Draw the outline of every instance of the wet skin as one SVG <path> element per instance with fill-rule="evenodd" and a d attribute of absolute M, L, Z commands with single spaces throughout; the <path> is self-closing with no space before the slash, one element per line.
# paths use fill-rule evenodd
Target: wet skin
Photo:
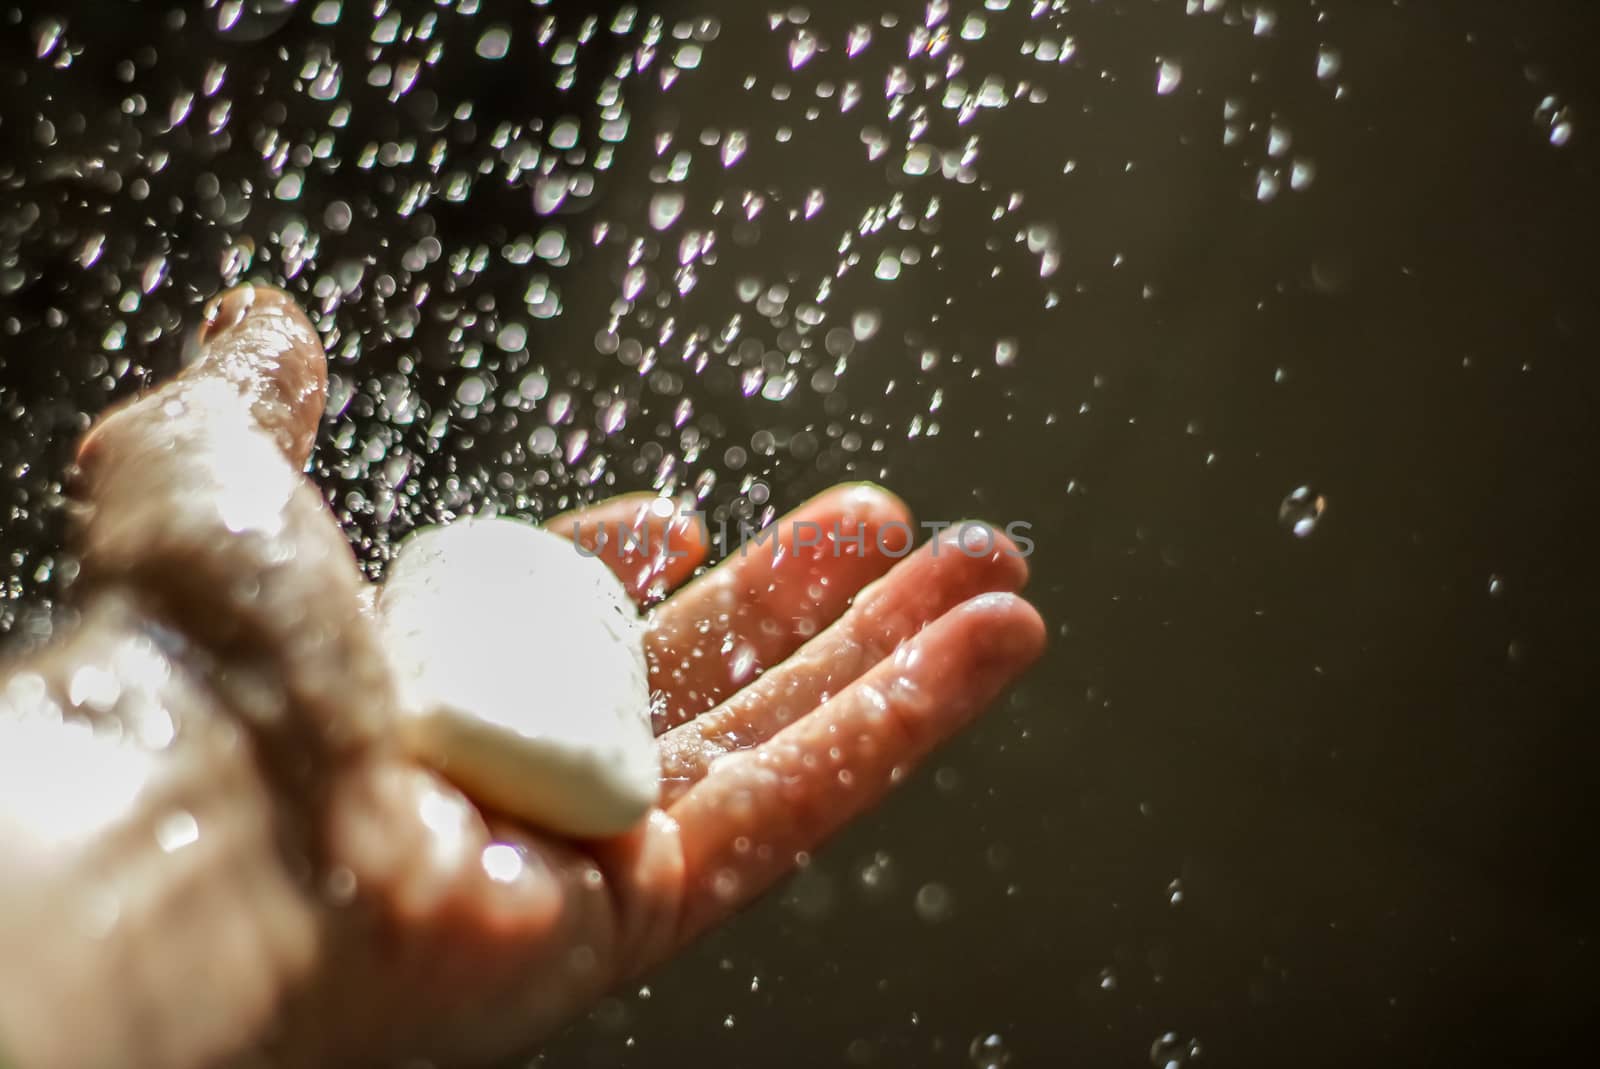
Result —
<path fill-rule="evenodd" d="M 955 546 L 955 530 L 903 557 L 877 532 L 910 519 L 902 502 L 872 485 L 838 486 L 799 506 L 769 539 L 701 573 L 709 547 L 692 520 L 652 508 L 653 494 L 625 495 L 550 521 L 591 545 L 622 522 L 649 534 L 631 546 L 612 536 L 598 551 L 648 612 L 647 647 L 664 784 L 660 805 L 630 834 L 602 842 L 561 841 L 487 812 L 401 752 L 391 733 L 395 694 L 369 618 L 370 589 L 321 494 L 301 475 L 320 423 L 327 369 L 317 334 L 289 296 L 268 287 L 239 287 L 209 306 L 197 360 L 161 389 L 105 413 L 84 438 L 73 488 L 75 537 L 81 561 L 76 620 L 48 649 L 9 667 L 0 701 L 0 870 L 12 875 L 0 887 L 0 1040 L 24 1066 L 284 1064 L 481 1064 L 530 1047 L 614 986 L 647 971 L 758 896 L 982 710 L 1041 654 L 1045 628 L 1020 591 L 1027 565 L 1002 534 L 981 556 Z M 861 534 L 804 546 L 797 530 Z"/>

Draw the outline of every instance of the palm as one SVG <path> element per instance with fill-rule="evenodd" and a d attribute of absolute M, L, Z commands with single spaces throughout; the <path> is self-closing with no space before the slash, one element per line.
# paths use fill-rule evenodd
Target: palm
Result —
<path fill-rule="evenodd" d="M 1043 624 L 1016 592 L 1027 577 L 1022 559 L 1002 536 L 980 554 L 945 536 L 902 558 L 908 518 L 900 502 L 872 486 L 839 487 L 809 501 L 779 524 L 777 535 L 696 576 L 710 551 L 694 522 L 658 516 L 648 494 L 618 498 L 550 521 L 555 530 L 594 545 L 600 529 L 609 536 L 600 553 L 648 611 L 647 648 L 664 782 L 660 806 L 633 833 L 597 844 L 556 840 L 482 811 L 439 776 L 411 762 L 391 741 L 392 685 L 380 672 L 355 566 L 320 498 L 301 484 L 284 507 L 290 523 L 269 537 L 252 530 L 214 550 L 213 577 L 262 571 L 263 603 L 294 603 L 294 619 L 281 626 L 267 614 L 241 632 L 270 646 L 321 622 L 326 644 L 276 664 L 293 705 L 301 694 L 292 750 L 327 751 L 325 791 L 295 792 L 290 807 L 325 806 L 306 816 L 328 899 L 325 952 L 288 1013 L 283 1042 L 289 1062 L 430 1057 L 449 1063 L 477 1063 L 533 1042 L 612 986 L 651 967 L 758 895 L 843 824 L 874 804 L 907 769 L 979 711 L 1039 653 Z M 288 299 L 264 290 L 267 297 L 226 318 L 240 329 L 207 339 L 216 353 L 162 392 L 190 399 L 207 382 L 226 380 L 243 388 L 255 422 L 298 467 L 309 448 L 321 407 L 321 355 Z M 143 523 L 88 523 L 84 573 L 140 571 L 140 546 L 162 544 L 161 518 L 128 485 L 141 423 L 171 419 L 159 394 L 100 422 L 84 449 L 88 495 L 102 514 L 134 516 Z M 215 434 L 212 419 L 182 462 L 215 474 L 227 464 L 205 458 L 239 437 Z M 619 523 L 645 536 L 630 544 L 616 538 Z M 820 545 L 800 545 L 800 530 L 823 533 Z M 342 695 L 345 708 L 325 708 L 329 692 Z"/>

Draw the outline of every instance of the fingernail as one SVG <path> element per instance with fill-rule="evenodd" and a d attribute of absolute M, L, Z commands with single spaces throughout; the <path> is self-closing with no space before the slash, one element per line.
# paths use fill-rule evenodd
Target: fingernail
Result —
<path fill-rule="evenodd" d="M 256 286 L 247 283 L 227 290 L 212 299 L 205 307 L 202 321 L 198 333 L 198 341 L 203 345 L 243 322 L 255 303 L 257 295 Z"/>

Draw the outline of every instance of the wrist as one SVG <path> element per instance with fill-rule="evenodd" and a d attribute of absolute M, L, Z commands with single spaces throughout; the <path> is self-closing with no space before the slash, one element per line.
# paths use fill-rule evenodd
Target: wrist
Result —
<path fill-rule="evenodd" d="M 73 633 L 14 670 L 0 694 L 0 900 L 0 1050 L 26 1069 L 144 1065 L 200 1068 L 250 1047 L 269 1028 L 281 999 L 310 967 L 316 940 L 316 912 L 309 896 L 292 877 L 273 798 L 252 752 L 251 741 L 171 652 L 157 643 L 126 599 L 111 595 L 97 598 Z"/>

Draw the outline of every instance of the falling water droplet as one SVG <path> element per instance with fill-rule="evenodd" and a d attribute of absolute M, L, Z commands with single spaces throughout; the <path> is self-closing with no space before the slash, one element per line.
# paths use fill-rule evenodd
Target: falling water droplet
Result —
<path fill-rule="evenodd" d="M 1159 64 L 1156 91 L 1158 95 L 1167 95 L 1173 92 L 1181 83 L 1182 75 L 1181 65 L 1174 61 L 1161 60 Z"/>
<path fill-rule="evenodd" d="M 571 180 L 565 173 L 541 177 L 536 181 L 533 196 L 534 210 L 541 215 L 553 214 L 560 209 L 571 191 Z"/>
<path fill-rule="evenodd" d="M 1280 180 L 1276 172 L 1268 168 L 1262 168 L 1258 170 L 1255 195 L 1258 202 L 1267 203 L 1275 199 L 1280 189 Z"/>
<path fill-rule="evenodd" d="M 507 55 L 511 42 L 511 30 L 503 24 L 497 24 L 490 27 L 480 36 L 475 49 L 477 56 L 487 60 L 499 60 Z"/>
<path fill-rule="evenodd" d="M 1201 1054 L 1201 1046 L 1198 1040 L 1184 1040 L 1175 1032 L 1167 1032 L 1157 1037 L 1150 1047 L 1150 1060 L 1155 1069 L 1182 1069 L 1192 1060 L 1199 1058 Z"/>
<path fill-rule="evenodd" d="M 168 264 L 166 256 L 157 256 L 147 263 L 142 273 L 140 287 L 142 292 L 147 295 L 152 293 L 166 278 L 168 270 Z"/>
<path fill-rule="evenodd" d="M 811 60 L 818 50 L 819 46 L 818 38 L 809 31 L 802 29 L 790 43 L 788 50 L 788 58 L 791 69 L 798 70 Z"/>
<path fill-rule="evenodd" d="M 1298 537 L 1304 538 L 1314 531 L 1325 511 L 1327 502 L 1324 496 L 1315 492 L 1308 486 L 1301 486 L 1292 491 L 1283 499 L 1278 513 L 1279 523 Z"/>
<path fill-rule="evenodd" d="M 685 205 L 685 198 L 683 193 L 674 190 L 658 192 L 651 199 L 649 207 L 649 221 L 652 228 L 659 231 L 668 229 L 680 218 Z"/>
<path fill-rule="evenodd" d="M 1548 140 L 1551 145 L 1557 147 L 1565 146 L 1571 139 L 1573 132 L 1573 118 L 1571 109 L 1562 103 L 1556 95 L 1546 95 L 1535 109 L 1534 120 L 1541 128 L 1548 131 Z"/>
<path fill-rule="evenodd" d="M 935 924 L 948 920 L 953 911 L 953 898 L 947 887 L 937 882 L 926 883 L 917 891 L 914 901 L 914 906 L 917 916 L 926 923 Z"/>
<path fill-rule="evenodd" d="M 35 26 L 35 53 L 37 58 L 45 59 L 56 49 L 62 37 L 65 27 L 59 19 L 47 18 L 39 21 Z"/>
<path fill-rule="evenodd" d="M 1316 167 L 1312 160 L 1304 158 L 1297 158 L 1292 162 L 1290 177 L 1290 187 L 1297 192 L 1310 186 L 1316 175 Z"/>
<path fill-rule="evenodd" d="M 1283 156 L 1288 150 L 1292 143 L 1292 134 L 1287 128 L 1274 122 L 1268 129 L 1267 153 L 1270 157 L 1277 158 Z"/>
<path fill-rule="evenodd" d="M 974 1038 L 969 1045 L 969 1058 L 974 1069 L 1003 1069 L 1011 1060 L 1010 1052 L 1002 1036 L 998 1034 L 983 1034 Z"/>
<path fill-rule="evenodd" d="M 1325 45 L 1320 47 L 1317 54 L 1316 69 L 1316 78 L 1325 81 L 1336 77 L 1342 66 L 1342 56 L 1339 49 Z"/>
<path fill-rule="evenodd" d="M 246 43 L 264 40 L 279 30 L 291 20 L 298 0 L 223 0 L 217 7 L 213 26 L 218 36 L 231 42 Z"/>

